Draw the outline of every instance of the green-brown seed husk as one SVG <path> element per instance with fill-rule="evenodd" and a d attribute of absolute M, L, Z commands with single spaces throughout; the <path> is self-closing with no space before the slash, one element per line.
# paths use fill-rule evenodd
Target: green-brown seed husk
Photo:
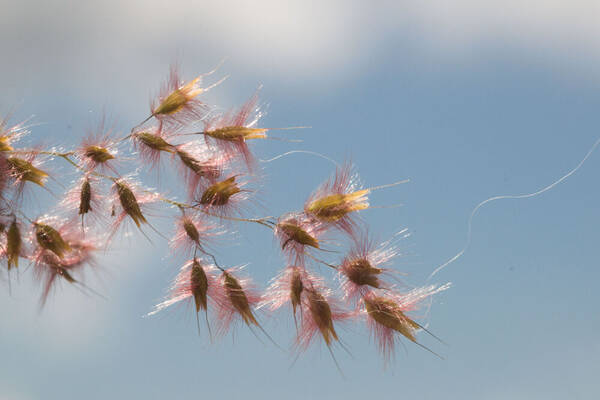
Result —
<path fill-rule="evenodd" d="M 319 243 L 317 239 L 312 236 L 307 232 L 295 223 L 289 222 L 281 222 L 276 226 L 288 236 L 288 238 L 282 245 L 282 249 L 285 248 L 290 241 L 294 241 L 303 245 L 310 246 L 315 248 L 319 248 Z"/>
<path fill-rule="evenodd" d="M 34 183 L 40 186 L 44 186 L 45 181 L 48 176 L 46 172 L 36 167 L 30 162 L 26 160 L 16 157 L 9 157 L 7 160 L 9 166 L 14 172 L 17 178 L 24 181 L 29 181 Z"/>
<path fill-rule="evenodd" d="M 177 154 L 184 165 L 198 175 L 203 175 L 202 167 L 200 162 L 194 158 L 188 153 L 182 150 L 177 150 Z"/>
<path fill-rule="evenodd" d="M 226 204 L 231 196 L 242 191 L 235 182 L 235 176 L 216 183 L 207 188 L 202 195 L 200 200 L 200 204 L 207 205 L 221 206 Z"/>
<path fill-rule="evenodd" d="M 39 245 L 43 248 L 47 250 L 51 251 L 55 254 L 60 258 L 64 257 L 65 253 L 71 251 L 70 245 L 65 241 L 57 230 L 50 226 L 45 224 L 39 223 L 35 223 L 35 229 L 36 239 Z"/>
<path fill-rule="evenodd" d="M 192 220 L 186 217 L 185 219 L 184 217 L 182 223 L 184 230 L 189 238 L 195 243 L 199 245 L 200 243 L 200 235 L 196 227 L 192 221 Z"/>
<path fill-rule="evenodd" d="M 9 271 L 13 266 L 18 268 L 18 262 L 21 251 L 22 245 L 22 240 L 19 228 L 17 222 L 13 221 L 10 226 L 7 232 L 7 263 Z"/>
<path fill-rule="evenodd" d="M 225 290 L 230 302 L 236 310 L 242 317 L 245 323 L 249 325 L 251 323 L 255 325 L 259 325 L 251 309 L 246 295 L 237 279 L 227 272 L 223 272 Z"/>
<path fill-rule="evenodd" d="M 173 146 L 166 141 L 161 136 L 147 132 L 139 132 L 134 134 L 134 137 L 138 139 L 140 142 L 154 150 L 160 151 L 164 151 L 172 153 L 173 151 Z"/>
<path fill-rule="evenodd" d="M 190 100 L 181 89 L 176 89 L 167 96 L 161 103 L 153 112 L 153 115 L 166 115 L 175 113 L 181 110 L 187 103 Z"/>
<path fill-rule="evenodd" d="M 203 132 L 206 135 L 212 137 L 216 139 L 227 141 L 235 141 L 253 139 L 262 139 L 268 136 L 264 133 L 269 129 L 263 128 L 250 128 L 242 126 L 231 126 Z"/>
<path fill-rule="evenodd" d="M 300 271 L 298 269 L 294 269 L 291 279 L 290 291 L 290 295 L 291 303 L 293 308 L 293 312 L 295 315 L 297 307 L 301 302 L 301 296 L 304 288 Z"/>
<path fill-rule="evenodd" d="M 83 215 L 91 211 L 92 211 L 91 204 L 91 200 L 92 194 L 89 179 L 86 178 L 83 182 L 81 187 L 80 196 L 79 215 Z"/>
<path fill-rule="evenodd" d="M 190 278 L 191 282 L 191 290 L 195 301 L 196 311 L 199 313 L 200 309 L 207 310 L 207 302 L 208 280 L 205 271 L 195 258 L 193 261 Z"/>
<path fill-rule="evenodd" d="M 369 189 L 365 189 L 354 192 L 342 194 L 334 194 L 319 198 L 313 201 L 307 205 L 305 211 L 323 221 L 334 222 L 339 220 L 351 212 L 367 209 L 369 205 L 367 196 L 369 192 Z"/>
<path fill-rule="evenodd" d="M 97 163 L 104 163 L 110 160 L 115 158 L 109 151 L 107 148 L 99 146 L 93 145 L 89 145 L 84 150 L 84 155 L 92 160 Z"/>
<path fill-rule="evenodd" d="M 141 211 L 140 207 L 134 194 L 132 190 L 124 183 L 119 181 L 115 181 L 115 184 L 119 198 L 120 203 L 124 211 L 134 222 L 139 229 L 141 223 L 148 223 Z"/>
<path fill-rule="evenodd" d="M 377 297 L 371 298 L 365 297 L 364 299 L 367 312 L 371 318 L 384 327 L 394 330 L 398 332 L 410 340 L 416 342 L 415 332 L 420 326 L 414 321 L 405 315 L 398 304 L 392 300 L 382 297 Z"/>
<path fill-rule="evenodd" d="M 325 341 L 328 346 L 331 345 L 333 340 L 339 340 L 336 332 L 334 328 L 331 309 L 324 296 L 319 293 L 316 290 L 312 289 L 307 291 L 309 310 L 313 319 Z"/>
<path fill-rule="evenodd" d="M 383 271 L 382 269 L 373 267 L 367 259 L 363 258 L 353 260 L 349 261 L 348 265 L 344 268 L 344 272 L 347 278 L 356 285 L 367 285 L 376 288 L 380 288 L 380 282 L 377 275 L 381 274 Z"/>

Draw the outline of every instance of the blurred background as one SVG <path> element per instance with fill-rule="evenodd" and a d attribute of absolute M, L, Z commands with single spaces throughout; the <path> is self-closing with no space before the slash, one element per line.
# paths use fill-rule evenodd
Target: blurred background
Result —
<path fill-rule="evenodd" d="M 14 123 L 33 115 L 30 143 L 73 147 L 105 113 L 123 134 L 148 115 L 148 103 L 168 75 L 169 66 L 177 61 L 186 80 L 226 59 L 219 74 L 232 76 L 205 98 L 224 109 L 241 104 L 262 83 L 261 99 L 269 105 L 263 127 L 310 125 L 311 129 L 284 133 L 304 143 L 261 141 L 251 147 L 261 159 L 295 149 L 318 151 L 339 161 L 351 157 L 366 187 L 409 178 L 411 183 L 373 193 L 370 203 L 383 206 L 402 204 L 399 208 L 376 208 L 360 213 L 374 235 L 382 240 L 407 227 L 412 235 L 399 244 L 405 255 L 394 264 L 412 285 L 423 285 L 433 269 L 457 253 L 465 243 L 468 214 L 478 202 L 494 195 L 528 193 L 550 184 L 578 164 L 598 136 L 600 97 L 600 4 L 595 1 L 385 1 L 375 2 L 331 1 L 0 1 L 0 113 L 12 112 Z M 10 296 L 6 279 L 0 283 L 0 399 L 211 398 L 238 399 L 400 399 L 594 399 L 599 397 L 600 330 L 598 244 L 600 220 L 599 154 L 593 154 L 582 169 L 552 191 L 531 199 L 498 201 L 483 208 L 474 219 L 472 244 L 464 256 L 434 277 L 436 283 L 453 282 L 452 288 L 436 297 L 424 321 L 448 346 L 420 334 L 419 340 L 445 357 L 443 361 L 409 342 L 398 347 L 395 361 L 386 367 L 363 324 L 355 323 L 338 329 L 351 354 L 334 349 L 345 377 L 340 376 L 324 344 L 314 346 L 297 359 L 258 339 L 242 327 L 215 344 L 197 333 L 192 311 L 181 306 L 149 318 L 142 317 L 160 300 L 183 260 L 170 255 L 166 243 L 155 235 L 152 245 L 138 233 L 117 242 L 99 261 L 99 275 L 85 281 L 109 299 L 86 295 L 64 284 L 39 311 L 40 286 L 32 282 L 30 269 L 13 281 Z M 294 154 L 263 165 L 259 200 L 271 215 L 301 208 L 305 197 L 334 170 L 331 163 L 308 154 Z M 248 264 L 247 271 L 263 289 L 284 262 L 269 232 L 260 226 L 235 226 L 236 238 L 216 247 L 217 256 L 226 265 Z M 286 349 L 294 336 L 293 320 L 285 312 L 274 318 L 261 317 L 272 337 Z M 34 190 L 33 213 L 51 209 L 56 199 Z M 56 160 L 51 164 L 62 183 L 76 178 Z M 177 195 L 169 179 L 150 179 L 146 183 Z M 156 217 L 152 222 L 169 233 L 170 220 Z"/>

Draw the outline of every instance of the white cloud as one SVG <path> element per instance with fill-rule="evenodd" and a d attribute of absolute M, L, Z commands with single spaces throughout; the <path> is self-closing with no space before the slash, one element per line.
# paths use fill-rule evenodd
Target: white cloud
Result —
<path fill-rule="evenodd" d="M 137 70 L 140 81 L 151 76 L 157 63 L 161 69 L 177 54 L 187 63 L 192 59 L 210 66 L 223 57 L 228 57 L 230 67 L 257 71 L 291 81 L 302 80 L 308 76 L 320 76 L 325 79 L 350 77 L 394 36 L 446 56 L 464 48 L 483 47 L 495 42 L 546 50 L 557 58 L 590 57 L 597 65 L 598 59 L 590 54 L 600 49 L 600 26 L 597 22 L 600 6 L 599 2 L 578 0 L 567 2 L 556 0 L 522 2 L 518 0 L 495 1 L 447 0 L 404 2 L 290 1 L 221 1 L 217 2 L 140 0 L 126 1 L 108 0 L 95 2 L 60 1 L 46 2 L 12 2 L 4 5 L 0 20 L 0 42 L 3 52 L 0 81 L 3 87 L 17 85 L 19 77 L 37 80 L 41 83 L 54 79 L 71 80 L 83 89 L 94 89 L 91 76 L 104 73 L 118 81 L 121 77 L 119 72 L 126 69 L 125 77 Z"/>

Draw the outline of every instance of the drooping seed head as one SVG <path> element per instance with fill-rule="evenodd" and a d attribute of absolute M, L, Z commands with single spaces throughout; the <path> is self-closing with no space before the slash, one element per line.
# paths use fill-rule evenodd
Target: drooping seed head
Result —
<path fill-rule="evenodd" d="M 90 182 L 89 178 L 85 178 L 81 184 L 80 193 L 79 211 L 78 214 L 80 215 L 84 215 L 91 211 L 92 211 L 91 203 L 92 197 L 92 191 Z"/>
<path fill-rule="evenodd" d="M 163 151 L 171 153 L 174 151 L 172 145 L 167 142 L 164 138 L 159 135 L 148 132 L 138 132 L 133 135 L 134 140 L 138 141 L 145 146 L 153 150 L 159 151 Z"/>
<path fill-rule="evenodd" d="M 279 241 L 282 251 L 287 257 L 289 263 L 300 266 L 304 265 L 305 256 L 310 248 L 320 249 L 320 236 L 324 231 L 325 226 L 318 220 L 303 213 L 289 213 L 278 218 L 274 231 L 274 235 Z"/>
<path fill-rule="evenodd" d="M 293 221 L 284 221 L 277 224 L 276 228 L 280 230 L 284 236 L 288 236 L 285 240 L 282 245 L 282 249 L 285 249 L 291 242 L 295 242 L 301 245 L 310 247 L 319 248 L 319 241 L 305 230 L 298 224 Z"/>
<path fill-rule="evenodd" d="M 325 297 L 314 289 L 306 289 L 308 303 L 308 307 L 311 317 L 321 334 L 327 345 L 330 346 L 334 340 L 339 340 L 333 325 L 332 312 L 330 306 Z"/>
<path fill-rule="evenodd" d="M 71 251 L 71 246 L 66 242 L 58 231 L 49 225 L 38 222 L 34 223 L 36 241 L 41 248 L 51 251 L 58 257 L 62 259 L 67 252 Z"/>
<path fill-rule="evenodd" d="M 401 334 L 410 340 L 416 343 L 415 332 L 420 326 L 404 314 L 400 305 L 392 299 L 378 296 L 365 296 L 364 298 L 365 307 L 369 317 L 379 324 L 386 328 L 393 330 Z"/>
<path fill-rule="evenodd" d="M 117 180 L 114 184 L 116 189 L 119 201 L 124 212 L 126 214 L 132 219 L 138 228 L 140 227 L 141 223 L 148 223 L 142 212 L 140 206 L 136 197 L 133 191 L 126 183 L 121 180 Z"/>
<path fill-rule="evenodd" d="M 190 240 L 197 244 L 200 244 L 200 235 L 198 230 L 192 220 L 188 217 L 183 217 L 181 223 L 185 232 Z"/>
<path fill-rule="evenodd" d="M 92 161 L 97 164 L 102 164 L 106 162 L 115 158 L 106 147 L 95 145 L 89 145 L 83 148 L 83 155 L 88 158 Z"/>
<path fill-rule="evenodd" d="M 29 181 L 36 184 L 43 187 L 48 176 L 48 173 L 34 166 L 31 162 L 21 158 L 15 157 L 9 157 L 7 160 L 9 168 L 13 177 L 14 177 L 17 182 Z"/>
<path fill-rule="evenodd" d="M 208 279 L 206 273 L 198 261 L 194 258 L 190 274 L 190 281 L 191 291 L 194 298 L 197 313 L 200 309 L 207 310 L 208 294 L 208 285 L 209 287 Z"/>
<path fill-rule="evenodd" d="M 176 113 L 182 110 L 187 104 L 204 91 L 205 90 L 197 86 L 202 77 L 198 77 L 175 89 L 161 101 L 159 105 L 153 111 L 153 115 L 167 115 Z"/>
<path fill-rule="evenodd" d="M 225 270 L 223 273 L 223 282 L 229 301 L 233 307 L 242 318 L 247 325 L 253 324 L 255 325 L 259 325 L 250 307 L 248 299 L 244 290 L 236 278 Z"/>
<path fill-rule="evenodd" d="M 203 193 L 199 201 L 201 205 L 221 206 L 226 205 L 229 201 L 230 197 L 242 191 L 241 190 L 235 181 L 236 177 L 232 175 L 232 177 L 216 183 L 207 188 Z"/>
<path fill-rule="evenodd" d="M 290 298 L 294 314 L 296 314 L 296 309 L 301 303 L 301 297 L 304 287 L 300 270 L 298 268 L 294 268 L 290 280 Z"/>
<path fill-rule="evenodd" d="M 20 229 L 15 219 L 10 225 L 8 231 L 6 232 L 7 236 L 6 248 L 8 269 L 10 270 L 12 266 L 17 267 L 23 244 Z"/>
<path fill-rule="evenodd" d="M 343 218 L 348 214 L 352 212 L 367 209 L 369 205 L 367 196 L 369 192 L 366 188 L 355 192 L 344 194 L 334 194 L 315 199 L 306 206 L 305 211 L 321 220 L 328 222 L 336 222 Z"/>
<path fill-rule="evenodd" d="M 359 286 L 366 285 L 376 288 L 380 288 L 380 282 L 378 277 L 383 271 L 383 269 L 374 267 L 371 264 L 366 258 L 358 258 L 360 259 L 349 260 L 342 264 L 340 269 L 343 274 L 345 274 L 349 281 Z"/>

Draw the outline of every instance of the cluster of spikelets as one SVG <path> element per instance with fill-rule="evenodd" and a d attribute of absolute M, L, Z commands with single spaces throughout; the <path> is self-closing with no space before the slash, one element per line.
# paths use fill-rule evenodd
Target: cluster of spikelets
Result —
<path fill-rule="evenodd" d="M 389 358 L 398 339 L 403 337 L 417 344 L 417 332 L 425 329 L 410 313 L 429 303 L 432 295 L 446 289 L 449 285 L 412 288 L 397 278 L 401 274 L 390 267 L 399 252 L 393 240 L 379 244 L 373 241 L 358 213 L 370 207 L 368 197 L 373 190 L 394 185 L 366 188 L 360 186 L 349 162 L 339 165 L 331 178 L 316 189 L 306 200 L 302 210 L 289 212 L 279 217 L 251 218 L 240 211 L 253 193 L 244 186 L 256 177 L 257 163 L 248 144 L 255 139 L 265 139 L 270 129 L 257 126 L 261 116 L 257 92 L 239 109 L 220 114 L 201 100 L 201 95 L 225 79 L 203 88 L 201 81 L 215 70 L 186 82 L 173 69 L 165 86 L 152 103 L 149 116 L 123 137 L 116 136 L 102 125 L 88 135 L 76 149 L 69 151 L 16 146 L 29 129 L 23 124 L 10 126 L 6 119 L 0 122 L 0 249 L 9 275 L 24 260 L 33 265 L 34 279 L 42 285 L 41 306 L 59 282 L 76 285 L 83 290 L 92 290 L 83 283 L 84 271 L 95 268 L 95 254 L 107 247 L 123 225 L 128 224 L 146 236 L 148 229 L 155 230 L 148 220 L 150 206 L 164 205 L 167 210 L 177 210 L 171 247 L 189 259 L 181 268 L 163 302 L 154 307 L 153 314 L 178 303 L 190 302 L 197 315 L 203 311 L 209 334 L 225 335 L 235 321 L 267 334 L 259 321 L 257 310 L 272 314 L 289 305 L 289 314 L 296 326 L 295 350 L 304 350 L 318 337 L 329 349 L 336 344 L 343 346 L 337 325 L 345 321 L 366 321 L 384 357 Z M 215 236 L 224 234 L 223 224 L 259 223 L 272 230 L 283 255 L 284 267 L 261 294 L 240 267 L 223 268 L 207 246 Z M 185 181 L 185 203 L 142 187 L 133 174 L 122 175 L 124 161 L 131 158 L 126 146 L 131 146 L 142 165 L 153 169 L 166 157 L 177 166 L 176 173 Z M 72 187 L 54 209 L 37 218 L 27 217 L 25 204 L 33 187 L 45 188 L 48 178 L 54 178 L 46 167 L 52 160 L 63 160 L 78 175 Z M 322 257 L 332 254 L 322 247 L 329 239 L 348 244 L 349 252 L 336 262 L 325 262 Z M 338 282 L 334 287 L 316 273 L 318 264 L 333 269 Z"/>

